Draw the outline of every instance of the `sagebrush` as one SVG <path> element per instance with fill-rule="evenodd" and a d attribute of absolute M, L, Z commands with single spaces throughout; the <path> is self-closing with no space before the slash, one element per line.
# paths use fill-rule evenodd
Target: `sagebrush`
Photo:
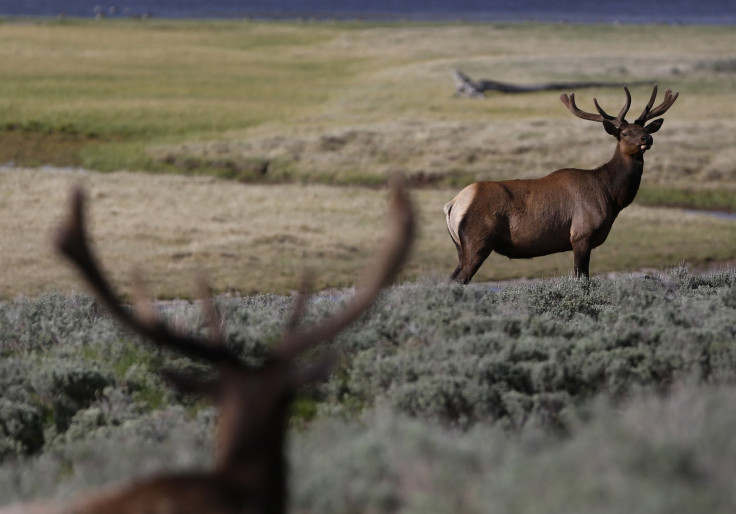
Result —
<path fill-rule="evenodd" d="M 300 399 L 294 412 L 291 445 L 293 507 L 301 512 L 667 512 L 731 512 L 736 506 L 736 497 L 728 481 L 736 470 L 736 449 L 731 436 L 736 419 L 736 270 L 698 275 L 679 267 L 665 274 L 584 281 L 564 278 L 495 290 L 482 285 L 462 286 L 430 282 L 406 284 L 387 291 L 366 317 L 332 343 L 344 356 L 330 380 Z M 114 324 L 87 295 L 49 295 L 0 303 L 0 421 L 0 503 L 33 497 L 64 496 L 78 490 L 160 471 L 207 466 L 211 462 L 214 409 L 199 400 L 172 392 L 156 372 L 164 365 L 197 369 L 195 363 L 152 349 Z M 281 332 L 292 298 L 260 294 L 252 297 L 217 297 L 228 344 L 245 357 L 257 362 Z M 204 330 L 197 305 L 189 302 L 166 302 L 159 308 L 168 320 L 186 331 Z M 335 311 L 351 292 L 314 295 L 306 322 L 316 321 Z"/>

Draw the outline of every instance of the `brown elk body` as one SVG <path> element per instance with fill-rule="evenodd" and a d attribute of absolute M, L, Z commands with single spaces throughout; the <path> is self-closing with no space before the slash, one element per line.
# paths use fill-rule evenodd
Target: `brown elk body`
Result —
<path fill-rule="evenodd" d="M 205 380 L 166 371 L 167 378 L 181 391 L 203 394 L 213 399 L 218 409 L 215 470 L 185 474 L 165 475 L 136 483 L 84 494 L 65 505 L 27 503 L 0 509 L 0 514 L 214 514 L 237 513 L 280 514 L 287 510 L 287 464 L 284 451 L 291 403 L 299 388 L 324 378 L 335 359 L 334 352 L 327 352 L 308 363 L 295 361 L 301 354 L 331 339 L 369 308 L 383 287 L 395 277 L 408 252 L 413 233 L 413 213 L 407 194 L 400 182 L 395 182 L 392 192 L 392 211 L 390 231 L 373 265 L 366 270 L 362 286 L 342 311 L 314 327 L 299 327 L 307 299 L 303 294 L 296 299 L 293 313 L 284 333 L 261 366 L 249 366 L 225 346 L 220 329 L 221 322 L 210 299 L 204 300 L 204 308 L 209 320 L 209 338 L 200 338 L 179 333 L 164 324 L 138 287 L 138 299 L 134 313 L 122 307 L 108 283 L 90 249 L 83 223 L 83 196 L 80 190 L 74 195 L 69 218 L 59 231 L 56 243 L 59 250 L 76 265 L 97 297 L 117 319 L 148 341 L 213 365 L 216 372 L 214 378 Z"/>
<path fill-rule="evenodd" d="M 664 114 L 679 96 L 667 89 L 662 105 L 652 108 L 658 90 L 655 84 L 650 100 L 641 115 L 632 124 L 624 120 L 632 99 L 626 87 L 626 103 L 617 117 L 609 115 L 594 101 L 599 114 L 584 112 L 576 107 L 573 92 L 560 98 L 570 111 L 580 118 L 603 123 L 605 130 L 617 139 L 616 151 L 610 161 L 593 170 L 564 168 L 538 179 L 477 182 L 468 186 L 444 207 L 448 229 L 456 247 L 459 263 L 450 278 L 462 283 L 468 283 L 492 251 L 511 258 L 530 258 L 573 250 L 575 276 L 588 277 L 591 251 L 605 241 L 618 214 L 633 201 L 639 188 L 644 164 L 643 154 L 653 145 L 652 134 L 661 127 L 663 119 L 644 125 L 647 121 Z"/>

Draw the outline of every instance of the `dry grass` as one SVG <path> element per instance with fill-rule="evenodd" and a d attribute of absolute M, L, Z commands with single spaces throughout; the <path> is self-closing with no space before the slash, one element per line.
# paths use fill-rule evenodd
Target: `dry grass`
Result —
<path fill-rule="evenodd" d="M 562 167 L 592 168 L 604 163 L 614 153 L 615 141 L 604 133 L 602 128 L 572 118 L 564 122 L 541 119 L 497 123 L 461 122 L 389 122 L 309 134 L 269 136 L 233 141 L 195 142 L 187 144 L 149 147 L 149 155 L 161 162 L 178 162 L 183 169 L 206 166 L 223 168 L 239 166 L 246 173 L 254 167 L 248 163 L 269 163 L 267 179 L 281 182 L 296 179 L 301 181 L 345 184 L 381 182 L 388 171 L 400 171 L 422 182 L 460 185 L 475 180 L 498 180 L 512 178 L 536 178 Z M 736 131 L 736 122 L 687 122 L 667 120 L 661 132 L 655 135 L 655 146 L 647 153 L 643 183 L 645 187 L 722 188 L 736 192 L 736 160 L 730 139 Z M 645 98 L 647 93 L 640 89 L 638 99 Z M 253 173 L 246 178 L 255 180 Z"/>
<path fill-rule="evenodd" d="M 736 168 L 731 141 L 736 128 L 735 74 L 717 66 L 734 53 L 735 35 L 718 27 L 643 27 L 519 25 L 505 26 L 464 26 L 368 28 L 340 32 L 303 53 L 310 56 L 328 54 L 340 59 L 359 59 L 363 64 L 344 88 L 334 89 L 318 112 L 303 115 L 289 124 L 270 123 L 228 133 L 220 139 L 159 146 L 150 144 L 146 152 L 155 162 L 178 160 L 184 166 L 221 167 L 254 160 L 270 162 L 268 178 L 278 181 L 299 180 L 339 183 L 372 183 L 393 169 L 443 183 L 463 184 L 472 180 L 535 177 L 564 166 L 595 167 L 612 155 L 615 142 L 600 127 L 572 117 L 552 92 L 523 95 L 490 94 L 482 101 L 451 97 L 450 70 L 459 67 L 475 77 L 526 83 L 560 80 L 605 80 L 631 84 L 659 82 L 661 86 L 681 91 L 681 96 L 655 140 L 655 147 L 649 152 L 643 182 L 645 187 L 722 188 L 736 192 Z M 593 95 L 614 112 L 623 103 L 623 93 L 618 87 L 579 92 L 579 105 L 591 110 Z M 652 91 L 650 85 L 631 86 L 634 101 L 632 115 L 637 115 Z"/>
<path fill-rule="evenodd" d="M 1 250 L 0 297 L 83 289 L 75 273 L 55 256 L 49 248 L 49 233 L 64 211 L 68 190 L 74 183 L 82 183 L 89 190 L 93 240 L 116 283 L 128 288 L 128 272 L 134 264 L 145 270 L 152 294 L 160 298 L 193 296 L 194 275 L 204 268 L 218 291 L 259 292 L 287 292 L 296 288 L 305 267 L 314 271 L 317 288 L 352 286 L 360 269 L 381 238 L 385 217 L 385 190 L 317 185 L 246 185 L 205 177 L 194 178 L 121 172 L 104 174 L 47 169 L 38 170 L 3 168 L 0 174 L 0 232 L 4 235 Z M 592 273 L 673 266 L 684 260 L 696 266 L 732 259 L 736 252 L 736 224 L 669 210 L 632 206 L 620 215 L 607 242 L 593 253 Z M 444 226 L 442 205 L 455 194 L 449 190 L 418 190 L 413 194 L 419 213 L 419 238 L 403 278 L 448 275 L 455 265 L 455 251 Z M 509 260 L 493 254 L 479 272 L 478 280 L 562 275 L 571 273 L 572 256 L 568 253 L 530 260 Z"/>

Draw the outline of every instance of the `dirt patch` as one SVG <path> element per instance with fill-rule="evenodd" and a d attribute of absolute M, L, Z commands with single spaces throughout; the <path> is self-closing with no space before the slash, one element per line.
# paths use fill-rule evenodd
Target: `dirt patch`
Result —
<path fill-rule="evenodd" d="M 1 133 L 2 145 L 0 145 L 0 162 L 8 162 L 23 166 L 36 166 L 51 163 L 64 166 L 80 166 L 82 162 L 80 151 L 91 142 L 96 142 L 97 138 L 91 138 L 77 134 L 61 133 L 36 133 L 12 128 Z"/>

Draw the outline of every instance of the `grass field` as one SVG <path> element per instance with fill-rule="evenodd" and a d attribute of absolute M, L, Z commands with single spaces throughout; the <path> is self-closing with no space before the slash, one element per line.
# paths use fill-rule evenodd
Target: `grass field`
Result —
<path fill-rule="evenodd" d="M 614 81 L 632 84 L 633 113 L 646 103 L 652 83 L 682 92 L 648 156 L 644 179 L 645 189 L 666 186 L 672 190 L 736 190 L 736 171 L 732 138 L 736 114 L 736 36 L 729 27 L 526 24 L 451 25 L 339 23 L 297 23 L 132 21 L 4 21 L 0 33 L 0 127 L 4 128 L 0 162 L 12 160 L 21 165 L 56 164 L 103 170 L 138 169 L 219 175 L 249 181 L 282 181 L 371 184 L 382 181 L 387 170 L 401 170 L 424 178 L 457 185 L 479 178 L 535 177 L 564 166 L 591 167 L 605 162 L 613 151 L 613 142 L 601 127 L 572 117 L 552 91 L 518 96 L 493 94 L 481 101 L 453 97 L 451 71 L 457 67 L 475 77 L 523 83 L 578 80 Z M 579 93 L 579 105 L 592 110 L 592 95 L 614 112 L 624 99 L 620 88 L 603 88 Z M 734 201 L 703 193 L 715 205 L 735 208 Z M 667 195 L 646 195 L 652 201 L 667 202 Z"/>
<path fill-rule="evenodd" d="M 278 186 L 234 183 L 210 177 L 188 177 L 122 172 L 104 174 L 49 170 L 0 170 L 0 221 L 4 265 L 0 271 L 0 297 L 11 298 L 19 294 L 36 295 L 46 291 L 81 290 L 77 276 L 50 251 L 50 230 L 61 220 L 70 187 L 79 182 L 89 189 L 92 238 L 114 279 L 127 286 L 131 268 L 139 265 L 146 273 L 153 295 L 164 298 L 193 296 L 195 275 L 202 269 L 209 274 L 217 292 L 287 292 L 298 288 L 305 268 L 314 272 L 316 288 L 351 286 L 357 279 L 357 274 L 382 237 L 386 216 L 386 190 L 344 186 L 282 184 Z M 611 271 L 661 268 L 685 262 L 699 269 L 730 261 L 736 254 L 736 223 L 670 209 L 632 206 L 621 213 L 606 244 L 593 252 L 591 270 L 595 275 Z M 419 235 L 403 278 L 447 277 L 456 264 L 456 252 L 447 232 L 442 207 L 453 193 L 442 189 L 422 189 L 412 192 L 418 213 Z M 481 269 L 477 280 L 568 275 L 572 272 L 572 256 L 570 252 L 529 260 L 511 260 L 493 254 Z"/>
<path fill-rule="evenodd" d="M 524 83 L 560 80 L 606 80 L 632 84 L 635 116 L 648 97 L 652 82 L 682 92 L 648 154 L 639 204 L 736 209 L 736 157 L 732 144 L 736 115 L 736 34 L 728 27 L 533 24 L 467 24 L 271 23 L 240 21 L 0 21 L 0 162 L 13 163 L 0 174 L 3 230 L 1 297 L 77 287 L 75 278 L 51 259 L 46 244 L 48 232 L 62 208 L 66 189 L 78 177 L 62 171 L 13 170 L 47 164 L 104 171 L 154 171 L 158 177 L 145 174 L 83 175 L 91 187 L 100 248 L 119 281 L 135 261 L 148 268 L 156 296 L 191 295 L 187 280 L 197 266 L 209 269 L 218 291 L 286 291 L 295 287 L 303 267 L 316 269 L 318 287 L 347 286 L 382 232 L 383 192 L 369 187 L 384 183 L 387 172 L 402 171 L 424 188 L 414 193 L 421 212 L 419 241 L 405 277 L 446 276 L 455 265 L 455 251 L 446 233 L 441 208 L 462 185 L 476 179 L 536 177 L 563 166 L 593 167 L 609 159 L 615 144 L 599 125 L 573 118 L 553 92 L 518 95 L 490 94 L 482 100 L 453 97 L 452 70 L 458 68 L 475 77 Z M 672 266 L 682 261 L 700 267 L 733 261 L 736 254 L 733 224 L 662 210 L 632 207 L 623 212 L 605 246 L 593 253 L 592 273 Z M 569 274 L 572 256 L 564 254 L 530 261 L 509 261 L 494 255 L 479 273 L 478 280 Z M 580 91 L 578 104 L 590 110 L 594 94 L 611 111 L 624 101 L 619 87 Z M 171 174 L 214 176 L 235 182 L 167 177 Z"/>

